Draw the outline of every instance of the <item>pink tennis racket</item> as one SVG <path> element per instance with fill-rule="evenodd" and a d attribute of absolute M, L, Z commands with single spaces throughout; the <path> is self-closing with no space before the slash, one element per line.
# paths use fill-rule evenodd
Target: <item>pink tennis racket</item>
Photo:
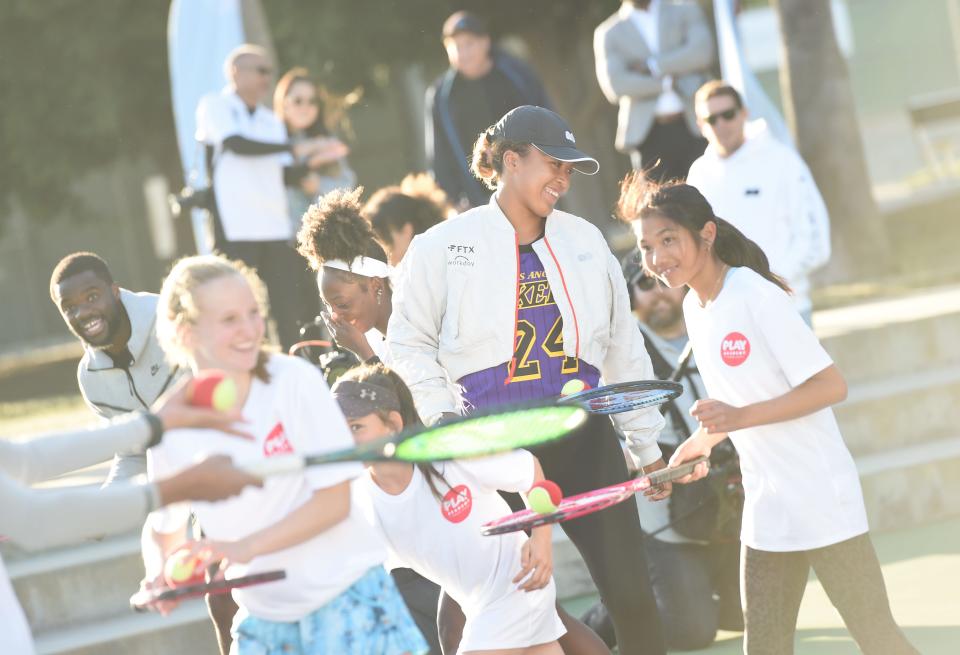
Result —
<path fill-rule="evenodd" d="M 620 503 L 638 493 L 657 485 L 689 475 L 699 463 L 709 462 L 706 457 L 700 457 L 683 464 L 662 469 L 625 482 L 562 499 L 555 513 L 541 514 L 529 509 L 514 513 L 483 525 L 481 531 L 484 536 L 492 536 L 511 532 L 531 529 L 543 525 L 566 521 L 599 511 Z"/>

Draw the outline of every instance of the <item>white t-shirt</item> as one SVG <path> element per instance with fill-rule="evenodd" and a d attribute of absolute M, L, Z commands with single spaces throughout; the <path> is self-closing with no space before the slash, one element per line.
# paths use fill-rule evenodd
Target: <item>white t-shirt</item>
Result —
<path fill-rule="evenodd" d="M 0 557 L 0 627 L 0 652 L 9 655 L 33 655 L 35 650 L 28 622 L 16 596 L 4 564 L 2 557 Z"/>
<path fill-rule="evenodd" d="M 283 167 L 294 162 L 290 153 L 248 156 L 222 150 L 223 141 L 234 135 L 261 142 L 282 144 L 288 141 L 285 125 L 268 109 L 259 105 L 252 113 L 232 88 L 228 87 L 219 92 L 202 97 L 197 109 L 196 141 L 215 147 L 213 179 L 217 205 L 225 236 L 230 241 L 265 241 L 288 240 L 294 235 L 288 214 L 287 196 L 283 178 Z"/>
<path fill-rule="evenodd" d="M 789 421 L 731 432 L 730 436 L 740 455 L 745 497 L 741 542 L 755 549 L 769 551 L 801 551 L 830 545 L 865 533 L 868 528 L 859 477 L 852 458 L 843 441 L 832 410 L 828 407 L 809 415 Z M 683 306 L 687 327 L 701 375 L 710 398 L 738 407 L 780 397 L 834 363 L 801 318 L 786 293 L 748 268 L 731 268 L 718 298 L 701 309 L 694 293 L 687 294 Z"/>
<path fill-rule="evenodd" d="M 268 385 L 255 378 L 242 413 L 248 424 L 244 426 L 256 439 L 251 442 L 211 430 L 184 429 L 167 432 L 161 444 L 148 452 L 148 471 L 151 478 L 165 477 L 188 466 L 198 458 L 213 454 L 228 454 L 237 462 L 293 452 L 308 453 L 337 450 L 355 445 L 348 428 L 319 371 L 303 359 L 273 354 L 266 367 L 272 379 Z M 231 564 L 226 573 L 228 578 L 282 568 L 288 573 L 285 580 L 234 590 L 233 595 L 238 604 L 254 616 L 274 621 L 295 621 L 324 605 L 385 559 L 386 551 L 382 539 L 353 505 L 349 517 L 338 524 L 296 546 L 258 557 L 245 564 Z M 207 538 L 234 541 L 272 525 L 306 502 L 314 492 L 363 475 L 363 465 L 352 462 L 310 468 L 301 473 L 268 477 L 262 489 L 249 488 L 235 498 L 216 503 L 192 503 L 192 508 Z M 185 523 L 187 508 L 181 505 L 156 512 L 150 516 L 154 529 L 166 533 Z"/>
<path fill-rule="evenodd" d="M 365 333 L 369 345 L 375 356 L 380 359 L 382 364 L 389 366 L 389 353 L 386 340 L 383 335 L 376 328 L 372 328 Z"/>
<path fill-rule="evenodd" d="M 554 640 L 564 631 L 555 611 L 555 587 L 553 581 L 544 589 L 531 592 L 518 591 L 512 580 L 521 570 L 521 549 L 527 538 L 521 531 L 492 537 L 481 536 L 481 524 L 511 514 L 510 508 L 496 490 L 519 492 L 528 490 L 534 481 L 534 464 L 529 452 L 521 450 L 493 457 L 435 464 L 445 481 L 434 481 L 443 499 L 438 501 L 421 471 L 414 466 L 412 481 L 398 496 L 386 493 L 368 476 L 357 483 L 358 493 L 366 496 L 371 518 L 382 530 L 394 560 L 440 585 L 462 608 L 467 620 L 460 649 L 466 651 L 527 646 Z"/>
<path fill-rule="evenodd" d="M 793 149 L 779 142 L 766 131 L 748 138 L 740 148 L 728 157 L 721 157 L 712 146 L 692 164 L 686 182 L 697 188 L 710 203 L 716 215 L 731 223 L 758 245 L 768 257 L 772 271 L 786 278 L 794 294 L 794 302 L 799 311 L 811 309 L 809 274 L 830 258 L 830 230 L 827 209 L 807 165 Z"/>

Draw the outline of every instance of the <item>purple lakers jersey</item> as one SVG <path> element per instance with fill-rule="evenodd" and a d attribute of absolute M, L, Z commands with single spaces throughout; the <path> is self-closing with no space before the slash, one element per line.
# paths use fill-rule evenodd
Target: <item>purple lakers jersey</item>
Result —
<path fill-rule="evenodd" d="M 512 377 L 509 362 L 463 376 L 458 382 L 463 388 L 467 411 L 474 411 L 506 403 L 515 403 L 559 396 L 563 385 L 571 380 L 581 380 L 592 388 L 597 386 L 600 375 L 596 368 L 577 358 L 565 356 L 563 350 L 562 319 L 540 259 L 531 246 L 520 246 L 520 275 L 514 368 Z"/>

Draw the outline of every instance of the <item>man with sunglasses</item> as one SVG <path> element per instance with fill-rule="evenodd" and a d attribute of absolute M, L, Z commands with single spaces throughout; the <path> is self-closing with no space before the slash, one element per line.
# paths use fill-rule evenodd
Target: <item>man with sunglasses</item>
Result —
<path fill-rule="evenodd" d="M 259 46 L 245 44 L 235 49 L 226 59 L 224 71 L 229 83 L 221 92 L 204 96 L 198 105 L 196 138 L 207 149 L 207 165 L 213 191 L 214 247 L 229 258 L 241 260 L 258 271 L 268 290 L 272 317 L 275 322 L 280 343 L 286 349 L 298 340 L 298 316 L 297 297 L 290 287 L 290 280 L 295 280 L 307 264 L 292 248 L 293 228 L 289 219 L 284 177 L 286 169 L 292 166 L 294 157 L 304 160 L 324 146 L 318 138 L 290 143 L 285 126 L 263 103 L 271 92 L 273 71 L 267 52 Z"/>
<path fill-rule="evenodd" d="M 808 167 L 794 149 L 776 140 L 760 121 L 748 124 L 748 113 L 740 95 L 732 86 L 719 79 L 704 84 L 695 95 L 695 108 L 698 124 L 709 144 L 705 152 L 690 168 L 687 182 L 701 191 L 717 215 L 733 224 L 763 249 L 774 272 L 786 279 L 793 292 L 797 308 L 809 325 L 812 310 L 809 275 L 828 261 L 830 254 L 830 234 L 827 210 Z"/>

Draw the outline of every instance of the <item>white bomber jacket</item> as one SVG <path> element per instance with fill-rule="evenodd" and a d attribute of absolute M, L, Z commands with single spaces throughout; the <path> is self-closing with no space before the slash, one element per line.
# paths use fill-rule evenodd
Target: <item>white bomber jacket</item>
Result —
<path fill-rule="evenodd" d="M 457 410 L 459 400 L 448 381 L 510 361 L 514 353 L 517 316 L 519 253 L 517 234 L 497 203 L 495 194 L 488 203 L 437 225 L 414 238 L 396 276 L 392 312 L 386 336 L 393 366 L 411 388 L 419 413 L 426 418 Z M 599 369 L 605 384 L 654 378 L 652 367 L 630 307 L 626 286 L 620 267 L 599 230 L 583 219 L 555 209 L 546 219 L 545 237 L 532 245 L 541 261 L 563 321 L 564 354 L 578 357 Z M 655 441 L 664 422 L 656 407 L 614 415 L 614 420 L 627 438 L 628 446 L 637 464 L 644 467 L 662 457 Z"/>

